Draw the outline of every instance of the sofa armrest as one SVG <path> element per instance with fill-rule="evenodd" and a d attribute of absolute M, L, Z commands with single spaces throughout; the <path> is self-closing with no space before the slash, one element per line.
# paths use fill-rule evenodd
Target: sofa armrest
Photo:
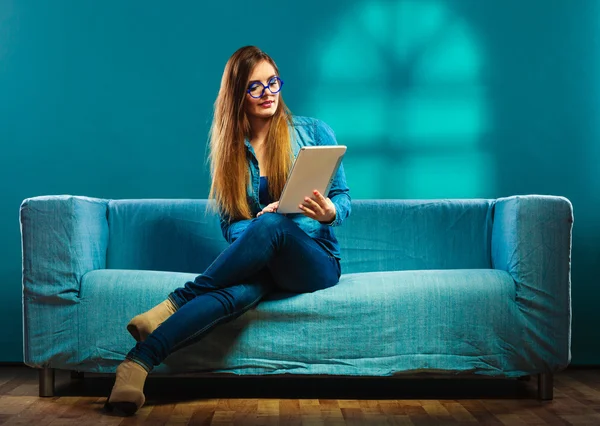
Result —
<path fill-rule="evenodd" d="M 498 199 L 495 203 L 492 236 L 492 267 L 506 271 L 513 277 L 516 286 L 515 299 L 523 318 L 523 348 L 519 348 L 523 353 L 527 360 L 544 360 L 543 371 L 555 371 L 566 367 L 571 359 L 571 291 L 570 278 L 573 213 L 572 204 L 565 197 L 534 195 L 525 195 Z"/>
<path fill-rule="evenodd" d="M 35 300 L 42 303 L 51 299 L 53 304 L 75 302 L 79 294 L 81 278 L 88 271 L 105 268 L 108 239 L 107 206 L 109 201 L 79 196 L 59 195 L 57 196 L 43 196 L 25 199 L 20 206 L 20 217 L 22 244 L 23 280 L 23 300 Z"/>

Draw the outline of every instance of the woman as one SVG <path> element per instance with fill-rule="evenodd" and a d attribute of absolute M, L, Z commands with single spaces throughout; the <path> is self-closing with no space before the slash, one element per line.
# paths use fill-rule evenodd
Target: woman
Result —
<path fill-rule="evenodd" d="M 252 46 L 246 46 L 235 52 L 226 64 L 216 102 L 210 138 L 212 183 L 210 194 L 218 211 L 223 235 L 230 244 L 202 274 L 171 293 L 165 301 L 131 320 L 126 328 L 138 342 L 117 369 L 115 383 L 104 408 L 122 415 L 134 414 L 145 402 L 143 388 L 148 373 L 171 353 L 200 339 L 216 325 L 234 319 L 253 307 L 268 293 L 276 289 L 294 293 L 311 292 L 338 284 L 341 272 L 339 245 L 331 228 L 341 225 L 351 210 L 349 193 L 342 165 L 333 180 L 329 194 L 312 193 L 300 206 L 302 213 L 287 215 L 277 214 L 278 201 L 293 160 L 302 145 L 336 145 L 334 134 L 328 126 L 318 120 L 292 116 L 279 93 L 283 84 L 275 63 L 267 54 Z"/>

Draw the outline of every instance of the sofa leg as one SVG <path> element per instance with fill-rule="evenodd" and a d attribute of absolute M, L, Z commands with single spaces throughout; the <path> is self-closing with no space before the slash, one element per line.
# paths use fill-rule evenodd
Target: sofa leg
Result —
<path fill-rule="evenodd" d="M 76 381 L 83 380 L 84 378 L 84 372 L 75 371 L 71 371 L 71 379 L 72 381 Z"/>
<path fill-rule="evenodd" d="M 46 367 L 39 370 L 39 397 L 54 397 L 55 373 L 55 369 Z"/>
<path fill-rule="evenodd" d="M 545 401 L 553 399 L 553 373 L 542 373 L 538 375 L 538 395 L 539 399 Z"/>

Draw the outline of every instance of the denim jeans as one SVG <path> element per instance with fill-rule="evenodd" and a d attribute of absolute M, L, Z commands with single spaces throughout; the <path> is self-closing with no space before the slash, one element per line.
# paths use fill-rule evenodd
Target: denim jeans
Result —
<path fill-rule="evenodd" d="M 275 213 L 266 213 L 252 221 L 243 234 L 220 254 L 204 273 L 172 292 L 168 297 L 179 309 L 143 341 L 139 342 L 127 355 L 127 359 L 133 360 L 149 371 L 173 352 L 198 341 L 217 325 L 234 319 L 259 303 L 264 296 L 277 289 L 295 293 L 311 292 L 330 287 L 338 283 L 341 273 L 339 261 L 299 228 L 295 222 L 283 215 Z"/>

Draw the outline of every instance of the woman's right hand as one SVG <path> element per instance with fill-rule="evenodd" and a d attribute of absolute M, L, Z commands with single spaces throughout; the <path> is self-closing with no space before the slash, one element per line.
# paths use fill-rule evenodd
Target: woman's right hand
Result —
<path fill-rule="evenodd" d="M 276 212 L 279 205 L 279 201 L 267 205 L 262 211 L 261 211 L 257 214 L 257 218 L 258 217 L 265 213 L 270 212 L 274 213 Z"/>

